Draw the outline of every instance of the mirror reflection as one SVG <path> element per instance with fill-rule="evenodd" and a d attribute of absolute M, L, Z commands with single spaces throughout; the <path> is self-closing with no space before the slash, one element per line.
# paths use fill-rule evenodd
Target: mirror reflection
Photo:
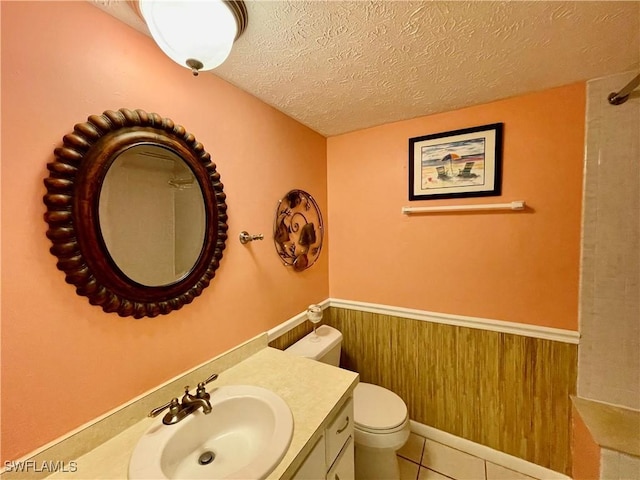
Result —
<path fill-rule="evenodd" d="M 105 245 L 114 263 L 130 279 L 144 286 L 159 286 L 172 284 L 189 274 L 199 259 L 205 242 L 206 214 L 202 190 L 194 174 L 187 164 L 173 151 L 156 145 L 142 144 L 128 149 L 119 155 L 110 165 L 101 188 L 99 202 L 99 225 Z"/>

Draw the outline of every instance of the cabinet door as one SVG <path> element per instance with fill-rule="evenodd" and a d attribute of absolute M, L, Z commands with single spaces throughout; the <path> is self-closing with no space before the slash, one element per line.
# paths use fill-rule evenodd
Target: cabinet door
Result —
<path fill-rule="evenodd" d="M 353 437 L 350 437 L 340 453 L 334 464 L 327 474 L 326 480 L 355 480 L 354 453 Z"/>
<path fill-rule="evenodd" d="M 354 425 L 353 408 L 353 400 L 349 399 L 344 406 L 330 423 L 326 430 L 326 462 L 327 468 L 331 467 L 339 453 L 345 444 L 348 438 L 353 436 Z"/>
<path fill-rule="evenodd" d="M 293 476 L 291 480 L 316 480 L 324 478 L 326 470 L 325 457 L 325 438 L 323 434 L 320 438 L 300 467 Z"/>

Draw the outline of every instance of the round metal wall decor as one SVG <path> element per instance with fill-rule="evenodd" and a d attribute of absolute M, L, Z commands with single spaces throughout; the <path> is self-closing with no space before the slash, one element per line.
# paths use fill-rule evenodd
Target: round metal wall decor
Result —
<path fill-rule="evenodd" d="M 299 272 L 311 267 L 317 261 L 322 248 L 324 228 L 321 212 L 314 198 L 307 192 L 295 189 L 288 192 L 278 203 L 275 216 L 274 227 L 274 241 L 277 253 L 285 265 L 292 267 L 294 271 Z"/>

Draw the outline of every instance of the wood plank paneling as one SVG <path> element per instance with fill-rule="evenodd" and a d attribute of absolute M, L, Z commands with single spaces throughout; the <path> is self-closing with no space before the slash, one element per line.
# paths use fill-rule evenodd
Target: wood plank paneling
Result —
<path fill-rule="evenodd" d="M 341 366 L 359 372 L 361 381 L 381 385 L 395 392 L 405 400 L 413 420 L 524 459 L 567 475 L 571 474 L 570 436 L 571 432 L 571 402 L 569 396 L 576 393 L 577 345 L 511 334 L 448 325 L 347 309 L 331 307 L 325 313 L 325 323 L 339 329 L 344 335 Z M 311 322 L 305 322 L 269 343 L 272 347 L 284 349 L 311 331 Z"/>
<path fill-rule="evenodd" d="M 570 439 L 571 405 L 569 395 L 575 393 L 577 361 L 577 345 L 516 335 L 428 322 L 333 307 L 325 317 L 326 323 L 340 330 L 344 334 L 342 367 L 359 372 L 362 381 L 381 385 L 395 392 L 406 401 L 411 418 L 419 422 L 569 475 L 571 471 Z"/>
<path fill-rule="evenodd" d="M 304 322 L 269 342 L 268 346 L 282 350 L 283 350 L 297 341 L 302 338 L 313 330 L 313 324 L 309 321 L 304 321 Z"/>

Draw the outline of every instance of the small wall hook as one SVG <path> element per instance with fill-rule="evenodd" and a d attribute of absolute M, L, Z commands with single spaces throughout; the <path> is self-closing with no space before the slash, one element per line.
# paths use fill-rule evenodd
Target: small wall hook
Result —
<path fill-rule="evenodd" d="M 239 236 L 240 241 L 242 244 L 246 244 L 252 241 L 257 240 L 261 240 L 265 239 L 263 234 L 258 234 L 252 235 L 245 231 L 242 231 Z"/>

